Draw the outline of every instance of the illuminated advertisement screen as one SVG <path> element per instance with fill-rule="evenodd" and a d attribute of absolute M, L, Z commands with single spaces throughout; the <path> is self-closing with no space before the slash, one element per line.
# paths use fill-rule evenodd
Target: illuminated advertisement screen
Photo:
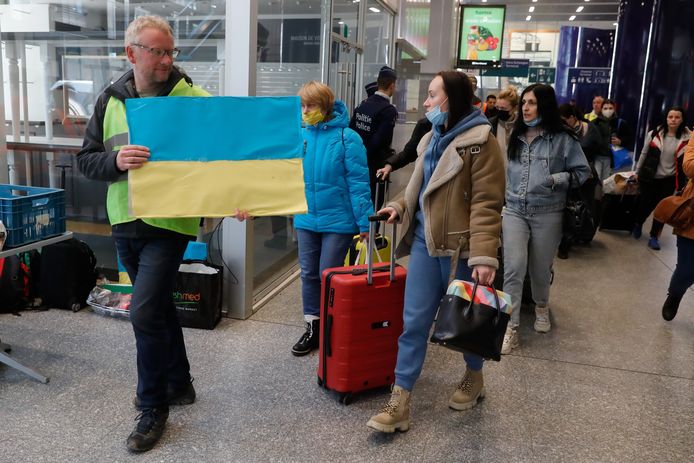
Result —
<path fill-rule="evenodd" d="M 462 10 L 459 33 L 458 62 L 458 67 L 464 68 L 485 67 L 498 67 L 500 63 L 505 17 L 505 6 L 463 6 Z"/>

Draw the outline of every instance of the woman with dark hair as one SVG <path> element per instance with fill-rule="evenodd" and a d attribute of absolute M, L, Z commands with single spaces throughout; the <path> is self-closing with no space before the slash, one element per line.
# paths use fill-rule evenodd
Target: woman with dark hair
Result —
<path fill-rule="evenodd" d="M 503 159 L 487 118 L 472 105 L 472 89 L 468 76 L 454 71 L 439 72 L 430 84 L 424 107 L 433 128 L 420 142 L 414 171 L 403 196 L 388 204 L 378 214 L 389 214 L 389 222 L 401 221 L 400 240 L 395 254 L 399 257 L 410 254 L 405 291 L 404 314 L 404 330 L 398 341 L 398 352 L 393 391 L 389 403 L 367 422 L 367 426 L 382 432 L 407 431 L 409 427 L 410 393 L 421 372 L 425 357 L 430 330 L 441 299 L 451 279 L 476 280 L 479 284 L 488 285 L 493 282 L 498 263 L 496 256 L 499 244 L 504 187 L 504 166 Z M 482 373 L 483 359 L 477 355 L 463 354 L 467 367 L 464 375 L 449 401 L 449 407 L 456 410 L 471 409 L 485 393 Z"/>
<path fill-rule="evenodd" d="M 691 136 L 691 132 L 686 126 L 684 118 L 684 110 L 680 107 L 671 107 L 668 112 L 665 121 L 647 135 L 642 153 L 637 163 L 636 169 L 640 195 L 632 236 L 637 239 L 641 237 L 643 224 L 659 202 L 676 191 L 682 190 L 687 185 L 687 178 L 682 166 L 685 148 Z M 654 219 L 651 227 L 648 247 L 654 250 L 660 250 L 659 238 L 665 224 Z"/>
<path fill-rule="evenodd" d="M 521 95 L 521 115 L 516 122 L 509 144 L 506 184 L 506 205 L 503 213 L 502 228 L 504 251 L 504 291 L 511 296 L 513 307 L 511 318 L 503 343 L 502 354 L 506 354 L 519 345 L 517 330 L 520 322 L 520 308 L 525 274 L 529 272 L 536 315 L 534 327 L 537 332 L 548 332 L 551 328 L 548 305 L 552 263 L 562 236 L 562 222 L 568 188 L 581 186 L 590 176 L 591 171 L 574 131 L 563 123 L 557 105 L 556 97 L 552 87 L 542 84 L 535 84 L 526 88 Z"/>

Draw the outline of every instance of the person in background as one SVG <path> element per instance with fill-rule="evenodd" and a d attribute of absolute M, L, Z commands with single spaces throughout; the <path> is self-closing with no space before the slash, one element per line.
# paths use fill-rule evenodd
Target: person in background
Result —
<path fill-rule="evenodd" d="M 467 75 L 472 85 L 473 91 L 472 105 L 477 108 L 481 108 L 482 104 L 482 101 L 476 95 L 478 87 L 478 81 L 476 76 L 472 75 Z"/>
<path fill-rule="evenodd" d="M 393 133 L 398 114 L 395 106 L 391 104 L 391 99 L 395 92 L 397 76 L 394 70 L 384 65 L 379 72 L 377 83 L 378 89 L 373 95 L 362 101 L 354 111 L 349 127 L 360 136 L 365 146 L 370 176 L 370 183 L 372 202 L 379 207 L 383 204 L 384 190 L 379 194 L 380 198 L 375 198 L 376 192 L 377 170 L 383 167 L 387 158 L 391 155 L 391 147 Z"/>
<path fill-rule="evenodd" d="M 133 285 L 132 297 L 129 312 L 134 333 L 137 356 L 137 392 L 133 402 L 140 411 L 135 427 L 125 442 L 131 452 L 143 452 L 152 449 L 162 436 L 169 416 L 169 405 L 191 405 L 196 399 L 182 330 L 178 320 L 173 298 L 175 280 L 188 242 L 196 239 L 200 218 L 177 218 L 135 219 L 129 212 L 128 173 L 147 164 L 151 155 L 148 147 L 128 144 L 129 132 L 125 108 L 125 99 L 145 97 L 202 97 L 210 95 L 199 87 L 193 85 L 192 80 L 173 64 L 179 50 L 174 47 L 174 34 L 167 20 L 157 16 L 142 16 L 132 21 L 125 32 L 125 51 L 132 68 L 107 88 L 98 98 L 88 125 L 82 149 L 77 155 L 77 165 L 87 179 L 109 182 L 106 206 L 118 255 Z M 249 217 L 246 212 L 237 212 L 236 217 L 242 220 Z"/>
<path fill-rule="evenodd" d="M 406 144 L 403 150 L 390 156 L 385 162 L 384 166 L 376 172 L 376 176 L 386 181 L 389 177 L 390 173 L 403 167 L 416 160 L 417 156 L 417 146 L 424 135 L 431 131 L 433 125 L 426 117 L 421 119 L 417 122 L 409 140 Z"/>
<path fill-rule="evenodd" d="M 497 115 L 489 120 L 492 125 L 492 131 L 498 142 L 503 156 L 506 161 L 507 157 L 507 148 L 514 125 L 518 115 L 518 106 L 519 98 L 516 88 L 512 86 L 508 86 L 499 93 L 496 104 Z"/>
<path fill-rule="evenodd" d="M 483 109 L 484 115 L 488 118 L 495 117 L 497 113 L 496 104 L 497 98 L 493 93 L 487 96 Z"/>
<path fill-rule="evenodd" d="M 592 105 L 592 112 L 584 114 L 584 119 L 591 122 L 598 118 L 602 111 L 602 106 L 604 101 L 604 97 L 597 95 L 593 98 Z M 574 101 L 575 106 L 575 100 L 571 100 Z"/>
<path fill-rule="evenodd" d="M 674 229 L 674 234 L 677 235 L 677 264 L 670 281 L 667 297 L 662 307 L 662 315 L 665 320 L 670 321 L 674 319 L 680 306 L 681 301 L 689 287 L 694 286 L 694 225 L 684 229 Z M 690 179 L 687 184 L 683 195 L 688 197 L 694 194 L 691 190 L 694 189 L 694 157 L 694 137 L 690 137 L 683 156 L 682 168 L 685 175 Z"/>
<path fill-rule="evenodd" d="M 566 126 L 561 120 L 554 91 L 550 85 L 534 84 L 525 89 L 521 95 L 521 115 L 516 122 L 508 147 L 508 163 L 506 181 L 506 205 L 503 212 L 502 229 L 504 256 L 504 291 L 511 296 L 513 311 L 502 345 L 502 354 L 508 354 L 519 345 L 518 330 L 524 278 L 529 271 L 533 297 L 535 304 L 535 331 L 546 334 L 551 328 L 549 302 L 550 283 L 553 260 L 562 236 L 563 226 L 563 211 L 566 205 L 567 192 L 572 182 L 582 184 L 589 178 L 591 171 L 574 131 Z"/>
<path fill-rule="evenodd" d="M 410 394 L 421 372 L 424 363 L 430 330 L 441 299 L 453 277 L 465 280 L 473 279 L 483 285 L 492 284 L 498 266 L 497 253 L 501 223 L 500 214 L 503 202 L 504 180 L 503 160 L 487 119 L 480 111 L 472 106 L 472 89 L 469 79 L 461 72 L 445 71 L 437 74 L 430 84 L 424 107 L 434 128 L 420 142 L 414 172 L 403 196 L 388 204 L 379 214 L 389 214 L 389 222 L 402 221 L 401 236 L 396 252 L 398 257 L 410 254 L 404 299 L 404 330 L 399 339 L 394 388 L 388 404 L 367 422 L 367 426 L 382 432 L 407 431 L 409 427 Z M 482 371 L 483 358 L 472 354 L 463 354 L 467 367 L 464 375 L 449 401 L 449 407 L 456 410 L 471 409 L 485 393 Z"/>
<path fill-rule="evenodd" d="M 591 123 L 580 119 L 577 109 L 569 104 L 564 104 L 559 106 L 560 117 L 565 124 L 575 132 L 587 161 L 591 168 L 591 177 L 580 187 L 582 190 L 582 197 L 587 201 L 592 213 L 596 225 L 598 218 L 598 209 L 596 201 L 596 190 L 600 185 L 598 179 L 597 173 L 594 168 L 594 162 L 595 158 L 602 150 L 602 139 L 596 127 Z M 561 259 L 567 259 L 572 242 L 565 237 L 562 237 L 557 256 Z"/>
<path fill-rule="evenodd" d="M 611 175 L 614 162 L 611 147 L 625 147 L 630 150 L 633 148 L 634 140 L 633 133 L 628 123 L 624 120 L 618 117 L 615 111 L 616 105 L 614 101 L 608 99 L 603 101 L 602 109 L 601 113 L 593 122 L 598 129 L 603 140 L 603 152 L 595 158 L 595 168 L 602 182 Z"/>
<path fill-rule="evenodd" d="M 683 169 L 683 162 L 685 149 L 691 137 L 691 132 L 686 126 L 684 118 L 684 110 L 680 107 L 671 107 L 667 114 L 666 120 L 655 129 L 647 134 L 642 152 L 637 163 L 635 179 L 638 180 L 640 193 L 632 236 L 637 240 L 641 237 L 643 224 L 661 200 L 677 191 L 681 191 L 687 183 L 687 176 Z M 652 224 L 649 235 L 648 247 L 654 250 L 660 250 L 659 238 L 665 225 L 654 218 Z"/>
<path fill-rule="evenodd" d="M 348 128 L 349 119 L 346 105 L 341 101 L 336 101 L 333 92 L 327 85 L 311 80 L 298 91 L 301 99 L 305 153 L 303 164 L 308 213 L 294 216 L 294 224 L 298 241 L 298 257 L 301 273 L 303 313 L 306 326 L 305 331 L 291 349 L 293 356 L 304 356 L 319 346 L 321 278 L 322 272 L 326 268 L 342 266 L 348 249 L 355 234 L 359 233 L 362 240 L 367 238 L 369 226 L 368 217 L 373 214 L 373 206 L 370 200 L 369 179 L 365 148 L 358 134 Z"/>
<path fill-rule="evenodd" d="M 378 83 L 375 81 L 365 85 L 365 90 L 367 94 L 367 98 L 370 97 L 375 94 L 378 89 Z"/>

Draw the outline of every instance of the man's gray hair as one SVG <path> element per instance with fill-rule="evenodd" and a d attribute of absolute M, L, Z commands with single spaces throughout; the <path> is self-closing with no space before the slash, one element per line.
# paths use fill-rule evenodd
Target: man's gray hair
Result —
<path fill-rule="evenodd" d="M 150 15 L 148 16 L 141 16 L 132 21 L 125 32 L 125 46 L 127 46 L 138 42 L 138 37 L 141 31 L 144 29 L 150 28 L 157 29 L 173 37 L 173 31 L 168 22 L 163 18 L 159 16 Z"/>

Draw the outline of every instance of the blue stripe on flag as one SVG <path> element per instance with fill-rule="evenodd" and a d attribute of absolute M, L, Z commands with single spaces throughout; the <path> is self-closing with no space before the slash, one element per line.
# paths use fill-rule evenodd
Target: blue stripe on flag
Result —
<path fill-rule="evenodd" d="M 149 161 L 198 161 L 287 159 L 303 157 L 303 140 L 301 130 L 301 106 L 299 96 L 287 97 L 163 97 L 127 99 L 125 103 L 130 134 L 130 143 L 148 147 L 152 155 Z"/>

